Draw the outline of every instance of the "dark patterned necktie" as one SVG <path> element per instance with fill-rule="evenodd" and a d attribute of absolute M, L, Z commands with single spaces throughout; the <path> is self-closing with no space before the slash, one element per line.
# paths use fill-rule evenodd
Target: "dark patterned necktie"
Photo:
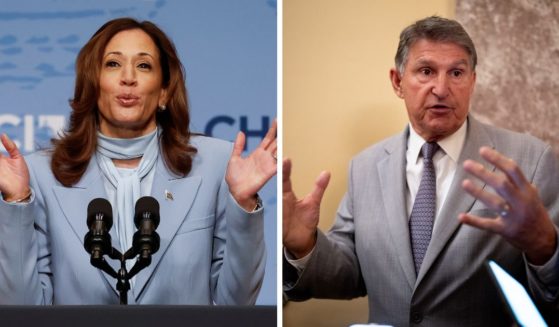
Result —
<path fill-rule="evenodd" d="M 432 229 L 436 211 L 436 175 L 432 159 L 434 155 L 439 148 L 438 144 L 433 142 L 427 142 L 422 147 L 423 161 L 424 163 L 422 177 L 420 184 L 413 206 L 409 223 L 412 249 L 416 273 L 418 273 L 431 238 Z"/>

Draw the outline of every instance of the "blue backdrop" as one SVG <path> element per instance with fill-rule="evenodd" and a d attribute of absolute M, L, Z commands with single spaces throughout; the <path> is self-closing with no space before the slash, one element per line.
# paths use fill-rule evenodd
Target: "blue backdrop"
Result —
<path fill-rule="evenodd" d="M 257 146 L 276 114 L 276 0 L 205 0 L 201 1 L 167 0 L 36 0 L 16 1 L 0 0 L 0 130 L 16 141 L 22 152 L 27 153 L 49 145 L 48 140 L 64 127 L 70 110 L 68 101 L 73 95 L 75 58 L 79 50 L 97 29 L 109 19 L 125 16 L 150 20 L 159 25 L 174 41 L 186 71 L 186 82 L 191 104 L 192 130 L 232 141 L 239 130 L 247 132 L 247 151 Z M 268 258 L 264 283 L 257 304 L 276 304 L 276 179 L 274 178 L 260 194 L 266 206 L 265 231 Z"/>

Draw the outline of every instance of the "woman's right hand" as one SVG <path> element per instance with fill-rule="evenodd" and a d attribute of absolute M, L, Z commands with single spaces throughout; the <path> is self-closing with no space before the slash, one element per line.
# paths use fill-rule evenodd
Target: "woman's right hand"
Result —
<path fill-rule="evenodd" d="M 4 200 L 5 201 L 9 202 L 23 199 L 30 195 L 30 181 L 28 168 L 24 159 L 14 142 L 8 138 L 6 134 L 2 134 L 0 138 L 2 143 L 8 153 L 8 157 L 0 152 L 0 191 Z"/>

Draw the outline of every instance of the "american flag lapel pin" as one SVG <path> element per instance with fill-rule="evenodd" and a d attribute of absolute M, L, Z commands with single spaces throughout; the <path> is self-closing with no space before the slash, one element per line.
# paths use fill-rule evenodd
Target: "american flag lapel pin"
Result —
<path fill-rule="evenodd" d="M 172 201 L 174 200 L 173 195 L 172 193 L 167 190 L 165 190 L 165 198 L 166 200 L 170 200 Z"/>

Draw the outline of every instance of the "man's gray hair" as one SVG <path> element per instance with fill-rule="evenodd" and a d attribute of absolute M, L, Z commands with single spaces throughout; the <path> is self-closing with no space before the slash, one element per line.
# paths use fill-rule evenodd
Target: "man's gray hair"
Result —
<path fill-rule="evenodd" d="M 432 16 L 417 21 L 413 24 L 407 27 L 401 32 L 398 47 L 395 58 L 396 67 L 400 75 L 403 75 L 404 69 L 407 62 L 410 47 L 418 41 L 424 39 L 436 42 L 446 42 L 455 44 L 462 47 L 468 53 L 471 66 L 474 71 L 477 63 L 477 55 L 473 42 L 461 24 L 456 21 L 436 16 Z"/>

